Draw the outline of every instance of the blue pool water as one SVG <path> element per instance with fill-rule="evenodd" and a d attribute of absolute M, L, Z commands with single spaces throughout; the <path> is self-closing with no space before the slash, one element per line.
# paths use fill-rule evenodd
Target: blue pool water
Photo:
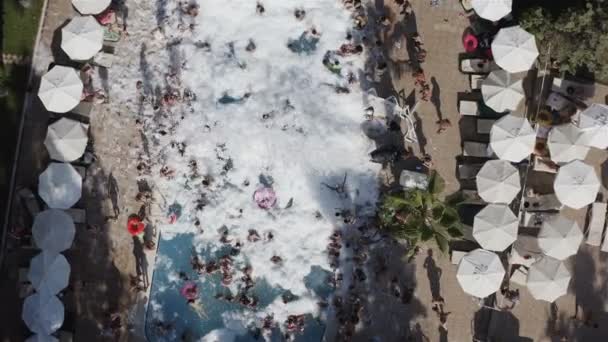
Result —
<path fill-rule="evenodd" d="M 191 270 L 190 259 L 193 235 L 189 234 L 182 234 L 170 240 L 159 239 L 158 252 L 159 256 L 154 273 L 152 284 L 150 302 L 146 319 L 146 333 L 149 341 L 179 341 L 183 334 L 188 336 L 187 341 L 197 341 L 213 330 L 225 328 L 222 316 L 224 312 L 242 311 L 252 309 L 245 309 L 242 305 L 219 300 L 214 297 L 217 293 L 227 293 L 227 289 L 221 285 L 221 274 L 205 275 L 205 281 L 199 281 L 199 276 Z M 180 293 L 183 281 L 173 282 L 169 279 L 169 273 L 184 271 L 191 280 L 195 281 L 198 285 L 200 302 L 203 306 L 206 317 L 201 317 L 192 310 Z M 262 310 L 287 291 L 279 287 L 272 287 L 265 280 L 255 279 L 255 286 L 250 291 L 258 298 L 259 302 L 256 310 Z M 312 290 L 322 299 L 326 299 L 332 294 L 332 289 L 325 280 L 329 273 L 319 267 L 312 267 L 311 271 L 304 280 L 307 287 Z M 305 331 L 296 337 L 296 341 L 304 342 L 321 341 L 325 330 L 323 323 L 309 315 L 306 320 Z M 164 323 L 172 323 L 172 328 L 167 332 L 160 332 L 155 328 L 153 323 L 158 314 L 162 314 Z M 236 337 L 236 341 L 241 342 L 263 341 L 261 337 L 256 338 L 254 328 L 251 326 L 250 333 Z M 198 254 L 205 260 L 211 258 L 215 259 L 227 253 L 221 251 L 214 253 L 206 250 Z M 283 341 L 278 329 L 272 334 L 272 341 Z M 169 258 L 171 263 L 158 262 L 161 258 Z M 167 269 L 166 264 L 170 264 L 171 269 Z"/>

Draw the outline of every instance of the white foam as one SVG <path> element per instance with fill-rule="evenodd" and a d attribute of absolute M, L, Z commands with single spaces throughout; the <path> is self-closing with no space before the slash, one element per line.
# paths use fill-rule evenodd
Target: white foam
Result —
<path fill-rule="evenodd" d="M 181 74 L 182 85 L 193 90 L 198 97 L 190 109 L 186 104 L 176 105 L 164 116 L 155 115 L 150 104 L 144 105 L 145 134 L 150 140 L 151 160 L 158 162 L 153 168 L 152 182 L 160 193 L 159 203 L 165 213 L 168 205 L 177 202 L 183 206 L 183 214 L 177 223 L 170 225 L 162 217 L 160 228 L 164 237 L 169 239 L 180 233 L 198 233 L 192 222 L 198 217 L 205 232 L 195 238 L 196 245 L 220 247 L 218 229 L 224 225 L 229 229 L 229 237 L 245 242 L 238 261 L 252 264 L 254 279 L 266 279 L 272 286 L 281 286 L 302 298 L 286 306 L 279 300 L 269 307 L 277 320 L 284 320 L 288 314 L 317 313 L 315 294 L 305 287 L 303 280 L 314 264 L 330 270 L 326 250 L 329 234 L 343 223 L 334 215 L 338 209 L 367 210 L 374 206 L 377 196 L 377 165 L 369 163 L 368 153 L 374 146 L 359 130 L 363 118 L 363 94 L 352 86 L 350 94 L 337 94 L 330 85 L 345 84 L 346 80 L 329 72 L 322 64 L 323 55 L 345 43 L 346 32 L 352 25 L 349 13 L 335 0 L 264 0 L 266 13 L 262 16 L 256 14 L 255 1 L 211 0 L 200 1 L 200 14 L 194 19 L 184 16 L 186 26 L 191 19 L 197 26 L 192 33 L 180 33 L 176 2 L 168 2 L 166 8 L 167 18 L 161 21 L 164 34 L 153 32 L 156 25 L 154 1 L 132 0 L 129 4 L 129 41 L 119 53 L 120 58 L 109 72 L 111 104 L 116 112 L 136 114 L 139 108 L 135 84 L 139 79 L 146 82 L 146 89 L 163 88 L 172 64 L 182 65 Z M 252 199 L 260 175 L 271 176 L 278 199 L 277 207 L 268 211 L 258 208 Z M 314 26 L 322 35 L 316 50 L 310 55 L 293 53 L 286 47 L 288 39 L 295 39 Z M 188 161 L 197 160 L 199 173 L 211 175 L 215 180 L 207 189 L 200 184 L 202 179 L 190 180 Z M 274 232 L 274 241 L 250 243 L 246 239 L 248 230 L 254 228 L 261 234 L 267 231 Z M 253 95 L 241 104 L 220 105 L 218 101 L 225 93 L 240 98 L 246 91 Z M 340 184 L 347 173 L 347 192 L 342 197 L 323 184 Z M 159 177 L 159 170 L 165 164 L 177 170 L 174 180 Z M 204 191 L 210 203 L 201 212 L 195 211 L 196 200 Z M 187 146 L 184 157 L 170 146 L 171 141 L 184 142 Z M 307 11 L 304 21 L 294 19 L 293 10 L 300 5 Z M 165 44 L 176 37 L 183 37 L 182 43 L 168 50 Z M 196 47 L 193 42 L 206 41 L 211 44 L 211 52 Z M 254 54 L 244 51 L 250 38 L 258 46 Z M 355 57 L 347 68 L 354 70 L 361 67 L 362 60 Z M 269 261 L 274 254 L 284 259 L 280 268 Z M 229 42 L 234 44 L 235 58 L 227 58 Z M 229 157 L 234 168 L 227 172 L 222 171 Z M 262 114 L 275 111 L 273 119 L 262 120 Z M 160 128 L 173 132 L 164 136 L 157 134 Z M 286 99 L 294 110 L 285 110 Z M 293 207 L 280 210 L 291 200 Z M 322 220 L 315 217 L 317 210 L 323 214 Z M 242 185 L 248 179 L 250 186 Z"/>

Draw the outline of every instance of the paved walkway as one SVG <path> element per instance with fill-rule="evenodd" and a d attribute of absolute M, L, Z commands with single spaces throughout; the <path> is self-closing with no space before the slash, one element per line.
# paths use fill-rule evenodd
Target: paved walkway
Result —
<path fill-rule="evenodd" d="M 137 213 L 139 209 L 134 199 L 137 191 L 135 160 L 130 148 L 134 144 L 139 144 L 139 136 L 132 120 L 118 113 L 109 113 L 101 106 L 96 106 L 91 116 L 90 136 L 98 159 L 87 170 L 82 199 L 76 206 L 87 210 L 87 225 L 78 225 L 74 247 L 65 253 L 72 267 L 70 285 L 63 299 L 66 307 L 66 317 L 64 328 L 75 332 L 74 341 L 133 341 L 142 340 L 143 326 L 136 322 L 143 322 L 145 294 L 137 295 L 129 286 L 129 275 L 143 269 L 151 276 L 154 253 L 147 251 L 126 232 L 125 225 L 129 214 Z M 36 96 L 40 77 L 48 68 L 51 63 L 70 64 L 60 48 L 60 29 L 69 19 L 78 14 L 73 10 L 70 0 L 50 0 L 44 20 L 39 45 L 33 58 L 33 79 L 26 105 L 24 130 L 16 181 L 17 187 L 28 187 L 35 192 L 38 176 L 50 161 L 43 143 L 50 116 Z M 7 250 L 7 278 L 0 280 L 0 299 L 4 308 L 0 314 L 3 323 L 0 327 L 0 341 L 21 341 L 30 334 L 21 320 L 21 302 L 16 293 L 17 268 L 28 266 L 30 258 L 38 252 L 34 250 Z M 102 337 L 101 332 L 111 313 L 120 313 L 123 326 L 120 336 Z M 31 224 L 31 218 L 22 219 L 24 211 L 19 202 L 15 199 L 11 224 Z M 110 201 L 109 186 L 111 177 L 118 190 L 116 208 Z M 116 221 L 106 218 L 119 211 Z M 131 332 L 127 332 L 127 325 L 133 325 Z M 120 44 L 130 43 L 124 39 Z M 136 266 L 136 258 L 141 263 Z"/>

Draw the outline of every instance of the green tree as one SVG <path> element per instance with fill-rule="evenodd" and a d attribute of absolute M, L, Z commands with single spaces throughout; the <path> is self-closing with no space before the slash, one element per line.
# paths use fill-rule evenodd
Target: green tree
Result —
<path fill-rule="evenodd" d="M 542 61 L 547 61 L 548 56 L 558 64 L 560 71 L 574 74 L 581 70 L 585 70 L 594 73 L 600 80 L 608 80 L 608 0 L 588 0 L 584 1 L 573 1 L 568 5 L 549 2 L 543 7 L 533 7 L 524 9 L 519 15 L 519 22 L 522 27 L 536 36 Z"/>
<path fill-rule="evenodd" d="M 411 247 L 423 242 L 434 241 L 442 252 L 447 252 L 449 241 L 462 236 L 462 226 L 455 204 L 440 200 L 438 196 L 443 189 L 444 182 L 436 172 L 431 172 L 428 188 L 424 190 L 417 189 L 384 196 L 380 204 L 379 215 L 380 228 L 388 232 L 396 238 L 405 239 Z M 410 253 L 414 253 L 414 248 L 410 249 Z"/>

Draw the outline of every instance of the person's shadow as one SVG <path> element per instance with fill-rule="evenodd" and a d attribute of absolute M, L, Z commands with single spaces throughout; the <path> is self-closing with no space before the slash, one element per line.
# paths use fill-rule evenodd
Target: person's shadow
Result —
<path fill-rule="evenodd" d="M 441 268 L 437 267 L 437 266 L 433 257 L 433 250 L 428 248 L 427 256 L 424 262 L 423 266 L 427 271 L 427 276 L 429 280 L 432 297 L 432 301 L 442 301 L 440 285 L 440 280 L 442 272 Z"/>
<path fill-rule="evenodd" d="M 432 76 L 430 82 L 431 80 L 432 87 L 432 91 L 430 99 L 431 103 L 435 106 L 437 113 L 438 120 L 442 120 L 443 119 L 443 115 L 441 109 L 440 87 L 435 77 L 433 76 Z"/>
<path fill-rule="evenodd" d="M 147 271 L 148 265 L 146 256 L 144 252 L 144 247 L 141 240 L 137 236 L 133 236 L 133 253 L 135 258 L 136 268 L 136 273 L 138 277 L 141 277 L 145 287 L 149 286 L 148 277 L 148 273 Z"/>
<path fill-rule="evenodd" d="M 108 177 L 108 193 L 112 204 L 113 212 L 115 217 L 113 218 L 117 218 L 120 214 L 120 208 L 118 203 L 119 189 L 117 180 L 115 178 L 111 172 Z"/>

